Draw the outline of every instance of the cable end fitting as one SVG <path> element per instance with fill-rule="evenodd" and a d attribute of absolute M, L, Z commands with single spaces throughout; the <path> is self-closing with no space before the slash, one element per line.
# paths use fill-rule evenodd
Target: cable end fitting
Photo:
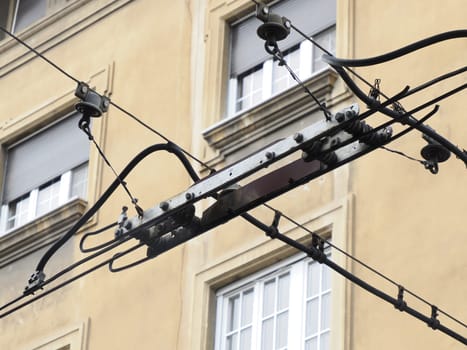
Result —
<path fill-rule="evenodd" d="M 41 289 L 45 279 L 45 273 L 42 271 L 36 270 L 31 276 L 28 281 L 28 285 L 25 288 L 23 294 L 26 295 L 32 294 L 39 289 Z"/>
<path fill-rule="evenodd" d="M 432 312 L 431 313 L 431 317 L 429 321 L 427 322 L 428 326 L 434 330 L 438 329 L 440 325 L 440 321 L 437 319 L 438 313 L 438 309 L 435 305 L 431 305 Z"/>
<path fill-rule="evenodd" d="M 325 262 L 327 259 L 327 257 L 324 251 L 324 241 L 321 237 L 316 234 L 312 233 L 312 240 L 311 245 L 313 249 L 313 254 L 311 254 L 312 259 L 316 260 L 317 261 L 321 264 Z"/>
<path fill-rule="evenodd" d="M 83 82 L 79 82 L 75 91 L 75 96 L 82 100 L 75 105 L 76 110 L 81 113 L 87 118 L 92 117 L 99 117 L 108 110 L 110 103 L 109 97 L 99 95 L 98 93 L 89 87 L 89 85 Z"/>
<path fill-rule="evenodd" d="M 398 287 L 399 289 L 398 294 L 397 301 L 394 305 L 394 307 L 398 310 L 402 312 L 406 310 L 407 304 L 403 299 L 404 289 L 404 287 L 400 285 Z"/>
<path fill-rule="evenodd" d="M 273 239 L 278 237 L 279 233 L 279 231 L 278 227 L 280 219 L 282 215 L 281 211 L 275 210 L 274 215 L 273 221 L 271 225 L 266 232 L 266 235 Z"/>

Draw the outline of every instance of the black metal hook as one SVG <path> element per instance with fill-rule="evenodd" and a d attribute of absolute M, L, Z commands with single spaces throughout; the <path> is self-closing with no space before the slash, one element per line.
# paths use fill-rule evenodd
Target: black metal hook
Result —
<path fill-rule="evenodd" d="M 93 141 L 94 139 L 94 138 L 91 132 L 90 125 L 90 118 L 88 115 L 84 115 L 84 113 L 78 123 L 78 127 L 87 135 L 90 141 Z"/>
<path fill-rule="evenodd" d="M 422 162 L 425 168 L 425 169 L 429 170 L 432 174 L 436 175 L 438 173 L 439 169 L 438 162 L 432 161 L 424 161 Z"/>

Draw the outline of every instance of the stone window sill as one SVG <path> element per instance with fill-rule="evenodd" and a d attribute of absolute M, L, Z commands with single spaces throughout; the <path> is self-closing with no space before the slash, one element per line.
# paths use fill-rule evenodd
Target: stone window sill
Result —
<path fill-rule="evenodd" d="M 87 206 L 87 202 L 76 197 L 69 202 L 50 212 L 22 226 L 7 232 L 5 235 L 0 237 L 0 267 L 7 265 L 41 248 L 54 242 L 68 230 L 83 214 Z"/>
<path fill-rule="evenodd" d="M 304 118 L 308 118 L 318 110 L 318 105 L 304 92 L 302 87 L 297 85 L 263 102 L 259 105 L 242 113 L 223 120 L 209 128 L 202 133 L 209 146 L 219 153 L 223 159 L 227 158 L 259 140 L 266 138 L 266 145 L 268 135 L 274 134 L 274 137 L 281 136 L 280 130 L 284 129 L 291 124 L 297 123 Z M 337 79 L 337 75 L 332 69 L 325 69 L 304 82 L 310 91 L 321 101 L 326 101 Z M 235 156 L 232 158 L 239 158 Z"/>

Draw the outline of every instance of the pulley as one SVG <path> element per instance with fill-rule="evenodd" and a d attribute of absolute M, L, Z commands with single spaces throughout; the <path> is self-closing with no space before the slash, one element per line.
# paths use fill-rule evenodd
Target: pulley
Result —
<path fill-rule="evenodd" d="M 257 32 L 258 36 L 267 42 L 274 42 L 282 40 L 286 38 L 290 33 L 290 29 L 291 25 L 289 20 L 286 18 L 270 12 L 269 7 L 262 4 L 257 7 L 257 17 L 264 22 L 263 24 L 258 27 Z"/>
<path fill-rule="evenodd" d="M 450 156 L 450 151 L 443 146 L 442 145 L 426 135 L 423 135 L 423 139 L 424 139 L 429 143 L 422 148 L 421 153 L 422 157 L 429 162 L 439 163 L 444 162 L 448 160 Z"/>
<path fill-rule="evenodd" d="M 439 169 L 438 164 L 445 161 L 449 159 L 450 155 L 450 151 L 438 142 L 433 139 L 427 135 L 423 134 L 422 138 L 428 142 L 421 150 L 421 154 L 425 161 L 425 168 L 433 174 L 437 174 Z"/>

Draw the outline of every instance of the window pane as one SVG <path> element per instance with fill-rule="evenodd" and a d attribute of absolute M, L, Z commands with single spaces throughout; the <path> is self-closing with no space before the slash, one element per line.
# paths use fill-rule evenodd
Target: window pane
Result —
<path fill-rule="evenodd" d="M 79 198 L 86 199 L 87 190 L 88 168 L 88 163 L 86 163 L 72 170 L 72 175 L 70 197 L 71 198 L 77 197 Z"/>
<path fill-rule="evenodd" d="M 259 66 L 254 69 L 256 70 L 238 77 L 238 93 L 236 107 L 236 111 L 242 110 L 250 107 L 260 102 L 262 98 L 262 92 L 263 72 L 262 65 Z"/>
<path fill-rule="evenodd" d="M 318 350 L 317 337 L 315 337 L 310 339 L 305 342 L 305 350 Z"/>
<path fill-rule="evenodd" d="M 279 349 L 286 346 L 287 345 L 288 333 L 288 312 L 286 312 L 279 314 L 277 318 L 276 333 L 276 349 Z"/>
<path fill-rule="evenodd" d="M 321 334 L 320 339 L 320 350 L 329 350 L 330 348 L 330 332 L 326 332 L 326 333 Z"/>
<path fill-rule="evenodd" d="M 240 336 L 240 349 L 243 350 L 247 350 L 251 348 L 251 338 L 252 332 L 251 327 L 249 327 L 241 331 Z"/>
<path fill-rule="evenodd" d="M 318 263 L 312 262 L 308 264 L 307 285 L 307 298 L 317 295 L 319 292 L 319 283 L 320 267 Z"/>
<path fill-rule="evenodd" d="M 274 318 L 270 318 L 262 322 L 261 344 L 261 349 L 264 350 L 269 350 L 273 349 L 273 334 L 274 330 L 273 328 L 274 322 Z"/>
<path fill-rule="evenodd" d="M 275 61 L 273 67 L 273 84 L 272 82 L 273 93 L 278 93 L 296 84 L 295 80 L 291 76 L 287 69 L 283 66 L 280 66 L 278 61 Z M 299 76 L 300 72 L 300 52 L 299 47 L 294 47 L 288 54 L 284 55 L 284 59 L 296 75 Z"/>
<path fill-rule="evenodd" d="M 60 178 L 57 178 L 50 183 L 39 189 L 37 207 L 36 215 L 39 216 L 48 212 L 58 206 L 59 202 L 60 182 Z"/>
<path fill-rule="evenodd" d="M 279 311 L 289 307 L 289 291 L 290 277 L 290 273 L 287 273 L 287 274 L 280 276 L 278 282 L 278 309 Z"/>
<path fill-rule="evenodd" d="M 335 26 L 330 28 L 315 36 L 314 35 L 314 39 L 320 46 L 334 54 L 335 52 Z M 313 71 L 318 71 L 326 67 L 328 65 L 320 59 L 324 53 L 319 48 L 315 46 L 313 53 L 313 58 L 314 64 Z"/>
<path fill-rule="evenodd" d="M 322 291 L 325 291 L 330 289 L 331 287 L 331 272 L 329 268 L 329 267 L 323 265 L 321 266 L 322 272 Z"/>
<path fill-rule="evenodd" d="M 271 279 L 273 280 L 268 281 L 264 284 L 263 295 L 263 317 L 266 317 L 274 313 L 275 305 L 275 292 L 276 286 L 275 279 Z"/>
<path fill-rule="evenodd" d="M 19 199 L 8 204 L 8 210 L 7 225 L 6 230 L 11 229 L 20 226 L 28 221 L 29 213 L 29 203 L 30 199 L 28 194 Z"/>
<path fill-rule="evenodd" d="M 258 27 L 261 23 L 253 14 L 244 20 L 231 24 L 230 51 L 230 72 L 231 76 L 236 76 L 256 65 L 260 62 L 268 59 L 269 55 L 264 49 L 264 41 L 258 37 L 256 33 Z M 311 35 L 324 28 L 335 23 L 336 15 L 336 0 L 286 0 L 275 2 L 270 8 L 271 12 L 291 19 L 294 25 L 307 35 Z M 291 31 L 287 38 L 280 42 L 280 47 L 284 50 L 288 49 L 303 40 L 302 36 L 295 31 Z"/>
<path fill-rule="evenodd" d="M 227 337 L 227 349 L 230 350 L 237 350 L 238 336 L 236 333 Z"/>
<path fill-rule="evenodd" d="M 240 349 L 287 350 L 302 349 L 324 350 L 329 341 L 325 339 L 321 343 L 321 336 L 329 337 L 330 328 L 331 300 L 332 293 L 330 289 L 323 291 L 321 287 L 320 279 L 324 278 L 321 265 L 308 259 L 297 260 L 292 263 L 288 260 L 281 262 L 275 271 L 269 268 L 263 274 L 257 273 L 254 278 L 236 282 L 229 291 L 229 287 L 225 287 L 224 291 L 218 292 L 218 305 L 226 312 L 222 314 L 216 335 L 216 344 L 223 346 L 222 350 L 229 349 Z M 314 296 L 306 298 L 307 290 L 303 290 L 310 281 L 316 281 L 317 289 Z"/>
<path fill-rule="evenodd" d="M 316 333 L 317 333 L 318 329 L 319 307 L 319 300 L 320 299 L 316 298 L 307 302 L 306 309 L 306 332 L 305 336 L 307 337 Z"/>
<path fill-rule="evenodd" d="M 321 301 L 322 305 L 321 306 L 321 330 L 329 329 L 330 325 L 331 304 L 331 293 L 326 293 L 328 294 L 323 295 Z"/>
<path fill-rule="evenodd" d="M 18 32 L 37 21 L 46 15 L 47 5 L 47 0 L 19 0 L 15 23 L 14 31 Z"/>
<path fill-rule="evenodd" d="M 243 293 L 242 305 L 241 316 L 241 326 L 245 326 L 250 324 L 252 322 L 253 310 L 253 289 L 251 289 Z"/>
<path fill-rule="evenodd" d="M 240 299 L 239 295 L 236 295 L 236 296 L 229 298 L 228 305 L 228 316 L 227 331 L 229 332 L 234 330 L 238 328 L 239 312 L 239 307 Z"/>

